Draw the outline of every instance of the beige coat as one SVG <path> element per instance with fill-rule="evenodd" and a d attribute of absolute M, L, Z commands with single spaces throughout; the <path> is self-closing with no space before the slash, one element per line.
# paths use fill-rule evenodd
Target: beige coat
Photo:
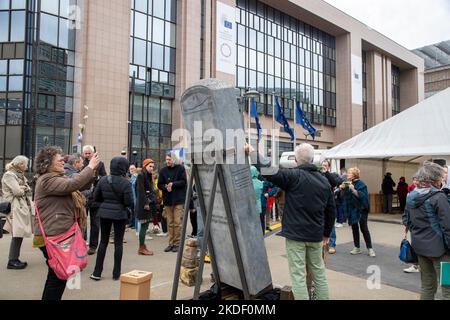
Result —
<path fill-rule="evenodd" d="M 3 174 L 2 183 L 3 200 L 11 203 L 11 212 L 7 217 L 6 223 L 4 229 L 11 233 L 13 237 L 24 238 L 32 237 L 31 236 L 33 232 L 34 216 L 35 216 L 34 205 L 31 196 L 31 191 L 26 178 L 21 173 L 17 172 L 12 168 Z M 24 191 L 20 186 L 25 186 L 28 191 Z"/>

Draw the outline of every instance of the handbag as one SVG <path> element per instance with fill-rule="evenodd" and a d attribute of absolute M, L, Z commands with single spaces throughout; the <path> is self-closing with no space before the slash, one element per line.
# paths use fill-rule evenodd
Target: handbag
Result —
<path fill-rule="evenodd" d="M 5 215 L 10 214 L 11 210 L 11 203 L 9 202 L 1 202 L 0 205 L 0 213 L 5 214 Z"/>
<path fill-rule="evenodd" d="M 40 228 L 45 244 L 48 256 L 48 264 L 50 268 L 52 268 L 56 275 L 61 280 L 67 280 L 77 273 L 82 271 L 88 264 L 87 253 L 87 247 L 80 228 L 77 221 L 77 215 L 75 209 L 75 220 L 73 225 L 64 233 L 54 236 L 46 237 L 37 205 L 37 199 L 35 199 L 35 208 Z"/>
<path fill-rule="evenodd" d="M 418 263 L 418 258 L 415 252 L 410 243 L 407 239 L 405 233 L 405 237 L 402 241 L 400 247 L 399 259 L 405 263 Z"/>

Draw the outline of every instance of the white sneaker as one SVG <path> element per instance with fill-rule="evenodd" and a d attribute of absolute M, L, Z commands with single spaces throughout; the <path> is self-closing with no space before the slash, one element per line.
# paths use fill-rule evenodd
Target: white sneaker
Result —
<path fill-rule="evenodd" d="M 161 237 L 167 237 L 168 235 L 168 233 L 161 232 L 161 233 L 156 234 L 156 236 Z"/>
<path fill-rule="evenodd" d="M 419 266 L 417 265 L 414 265 L 410 266 L 410 267 L 403 270 L 406 273 L 419 273 L 420 271 Z"/>
<path fill-rule="evenodd" d="M 336 223 L 335 226 L 336 228 L 340 228 L 343 227 L 343 224 L 339 223 Z"/>
<path fill-rule="evenodd" d="M 149 240 L 153 240 L 153 237 L 149 236 L 145 236 L 147 237 L 144 239 Z"/>
<path fill-rule="evenodd" d="M 368 251 L 368 255 L 371 257 L 376 257 L 375 251 L 373 249 L 369 249 Z"/>
<path fill-rule="evenodd" d="M 350 254 L 355 255 L 361 254 L 361 250 L 362 249 L 358 248 L 355 247 L 350 253 Z"/>

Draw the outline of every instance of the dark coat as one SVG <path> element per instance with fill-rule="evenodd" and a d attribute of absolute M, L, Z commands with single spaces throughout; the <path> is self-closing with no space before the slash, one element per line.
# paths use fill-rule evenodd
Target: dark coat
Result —
<path fill-rule="evenodd" d="M 136 187 L 136 199 L 135 214 L 139 220 L 150 220 L 153 215 L 157 213 L 157 196 L 152 177 L 144 168 L 143 171 L 137 176 Z M 144 208 L 146 204 L 149 204 L 150 210 L 145 210 Z"/>
<path fill-rule="evenodd" d="M 382 185 L 382 190 L 383 194 L 388 195 L 394 194 L 394 189 L 393 189 L 396 185 L 391 176 L 390 175 L 386 175 L 383 180 Z"/>
<path fill-rule="evenodd" d="M 183 204 L 185 203 L 185 200 L 187 188 L 187 181 L 186 172 L 184 166 L 180 165 L 175 165 L 172 167 L 165 167 L 160 170 L 158 178 L 158 187 L 163 193 L 163 202 L 165 206 L 173 206 Z M 165 185 L 172 182 L 173 184 L 172 192 L 168 192 Z"/>
<path fill-rule="evenodd" d="M 88 191 L 83 192 L 87 200 L 87 207 L 91 209 L 97 209 L 100 205 L 99 203 L 94 200 L 94 195 L 95 189 L 97 186 L 101 178 L 107 175 L 107 174 L 104 163 L 101 160 L 98 166 L 95 170 L 95 178 L 94 178 L 90 187 L 86 189 Z M 84 168 L 88 166 L 89 164 L 89 160 L 85 159 L 84 158 L 83 164 Z M 93 191 L 89 191 L 90 188 Z"/>
<path fill-rule="evenodd" d="M 94 191 L 94 201 L 100 204 L 98 212 L 100 218 L 116 220 L 127 220 L 129 212 L 128 208 L 132 206 L 132 194 L 131 183 L 125 178 L 129 165 L 128 159 L 121 157 L 116 157 L 111 160 L 110 170 L 112 175 L 108 176 L 102 177 Z"/>
<path fill-rule="evenodd" d="M 281 235 L 290 240 L 306 242 L 319 242 L 323 240 L 323 237 L 329 237 L 335 222 L 336 214 L 336 210 L 334 198 L 330 185 L 325 177 L 318 171 L 317 167 L 311 164 L 307 164 L 291 169 L 284 169 L 268 168 L 261 172 L 265 179 L 271 182 L 283 190 L 286 198 L 282 223 L 282 230 Z M 257 163 L 259 159 L 258 167 L 270 167 L 270 161 L 261 155 L 257 161 L 256 151 L 251 154 L 252 163 Z"/>
<path fill-rule="evenodd" d="M 424 189 L 415 189 L 408 195 L 406 206 L 403 217 L 404 224 L 407 225 L 411 233 L 411 244 L 417 254 L 422 256 L 436 258 L 440 257 L 445 253 L 450 254 L 450 205 L 449 200 L 445 193 L 433 188 L 422 194 L 420 191 Z"/>

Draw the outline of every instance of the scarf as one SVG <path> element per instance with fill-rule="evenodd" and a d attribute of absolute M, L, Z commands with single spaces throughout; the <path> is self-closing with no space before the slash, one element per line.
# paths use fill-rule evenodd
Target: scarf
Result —
<path fill-rule="evenodd" d="M 78 221 L 81 230 L 84 230 L 87 226 L 87 224 L 86 201 L 87 203 L 85 196 L 79 191 L 74 191 L 76 192 L 72 192 L 72 197 L 74 204 L 75 209 L 77 213 Z"/>
<path fill-rule="evenodd" d="M 32 192 L 27 179 L 24 172 L 13 166 L 10 166 L 10 167 L 6 169 L 11 172 L 17 177 L 19 184 L 19 186 L 25 186 L 27 191 L 26 192 L 25 194 L 26 198 L 31 198 L 32 196 Z"/>
<path fill-rule="evenodd" d="M 447 166 L 448 172 L 447 181 L 445 182 L 445 186 L 442 188 L 450 190 L 450 166 Z"/>

